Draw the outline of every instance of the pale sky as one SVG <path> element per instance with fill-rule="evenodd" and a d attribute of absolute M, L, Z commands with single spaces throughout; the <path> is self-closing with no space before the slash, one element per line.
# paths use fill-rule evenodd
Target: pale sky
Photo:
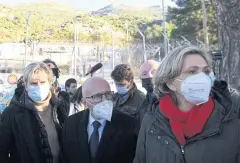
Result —
<path fill-rule="evenodd" d="M 78 9 L 90 10 L 90 11 L 99 9 L 114 2 L 115 3 L 119 4 L 123 4 L 136 7 L 147 7 L 155 5 L 160 5 L 162 4 L 162 0 L 0 0 L 0 4 L 7 4 L 14 5 L 19 3 L 30 2 L 57 2 L 66 3 Z M 164 0 L 166 3 L 166 5 L 172 5 L 171 0 Z"/>

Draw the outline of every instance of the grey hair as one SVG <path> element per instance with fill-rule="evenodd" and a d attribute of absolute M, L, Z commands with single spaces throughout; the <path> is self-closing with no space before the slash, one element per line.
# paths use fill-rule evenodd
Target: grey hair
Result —
<path fill-rule="evenodd" d="M 201 49 L 195 46 L 182 46 L 184 47 L 179 47 L 175 49 L 166 56 L 165 57 L 160 64 L 160 65 L 156 71 L 154 77 L 154 85 L 155 87 L 154 92 L 157 97 L 159 97 L 163 95 L 163 94 L 170 93 L 171 96 L 173 96 L 173 99 L 176 103 L 176 99 L 175 93 L 168 88 L 167 84 L 168 82 L 172 82 L 175 78 L 181 74 L 181 71 L 183 66 L 183 62 L 184 58 L 188 55 L 195 54 L 200 55 L 207 63 L 210 68 L 212 65 L 212 60 L 211 56 Z"/>
<path fill-rule="evenodd" d="M 28 84 L 31 79 L 33 74 L 37 72 L 35 71 L 42 70 L 48 75 L 48 80 L 51 85 L 53 82 L 53 73 L 52 71 L 45 63 L 41 62 L 34 62 L 30 64 L 24 69 L 23 77 L 23 81 L 25 85 Z"/>

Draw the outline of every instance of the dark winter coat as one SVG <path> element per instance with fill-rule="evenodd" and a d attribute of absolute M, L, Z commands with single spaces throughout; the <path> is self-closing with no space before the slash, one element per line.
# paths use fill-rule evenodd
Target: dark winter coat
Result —
<path fill-rule="evenodd" d="M 107 121 L 107 122 L 103 131 L 99 146 L 96 154 L 96 158 L 91 159 L 89 150 L 88 135 L 87 129 L 89 121 L 89 109 L 82 111 L 73 115 L 69 117 L 65 124 L 63 131 L 62 151 L 64 158 L 64 163 L 132 163 L 135 155 L 136 144 L 137 140 L 137 136 L 135 133 L 135 119 L 114 109 L 111 121 Z"/>
<path fill-rule="evenodd" d="M 152 106 L 152 110 L 145 115 L 140 131 L 139 135 L 134 163 L 240 163 L 240 121 L 238 117 L 239 107 L 236 107 L 236 99 L 239 99 L 238 94 L 229 91 L 226 84 L 222 82 L 216 82 L 214 87 L 213 87 L 211 95 L 214 100 L 215 107 L 209 119 L 205 125 L 201 133 L 187 140 L 186 146 L 180 146 L 172 132 L 168 120 L 160 111 L 158 105 L 159 99 L 154 102 Z"/>
<path fill-rule="evenodd" d="M 23 87 L 17 89 L 13 98 L 10 104 L 4 111 L 1 116 L 0 129 L 0 162 L 3 163 L 52 163 L 53 159 L 52 158 L 51 151 L 48 140 L 46 131 L 43 124 L 34 108 L 35 108 L 33 104 L 29 99 L 26 94 Z M 64 105 L 53 96 L 50 101 L 52 105 L 52 111 L 53 117 L 58 135 L 61 141 L 61 129 L 65 120 L 67 116 Z"/>
<path fill-rule="evenodd" d="M 116 93 L 114 96 L 114 100 L 113 98 L 114 103 L 114 107 L 115 109 L 120 111 L 121 112 L 131 116 L 132 117 L 138 120 L 139 118 L 139 111 L 143 102 L 145 98 L 145 97 L 144 93 L 137 89 L 136 85 L 134 84 L 132 89 L 128 92 L 128 96 L 125 100 L 120 94 Z"/>

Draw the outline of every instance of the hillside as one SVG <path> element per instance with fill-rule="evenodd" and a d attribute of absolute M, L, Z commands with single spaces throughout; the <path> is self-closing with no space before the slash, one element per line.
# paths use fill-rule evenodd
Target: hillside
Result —
<path fill-rule="evenodd" d="M 155 6 L 144 8 L 134 8 L 130 6 L 124 5 L 116 5 L 112 4 L 112 5 L 105 6 L 105 7 L 96 11 L 93 11 L 92 14 L 95 15 L 103 16 L 110 15 L 126 14 L 127 15 L 138 15 L 140 17 L 154 19 L 159 19 L 161 16 L 161 10 L 160 6 Z"/>
<path fill-rule="evenodd" d="M 94 42 L 103 41 L 106 43 L 110 42 L 111 38 L 111 28 L 114 32 L 115 38 L 119 44 L 125 42 L 126 38 L 126 24 L 128 24 L 130 39 L 134 39 L 135 37 L 137 28 L 142 24 L 150 24 L 154 21 L 159 20 L 161 17 L 159 6 L 155 6 L 147 8 L 137 8 L 135 9 L 129 6 L 119 5 L 111 5 L 93 12 L 87 12 L 75 10 L 71 7 L 64 4 L 50 3 L 27 3 L 16 6 L 10 6 L 0 5 L 0 42 L 22 42 L 25 37 L 26 20 L 29 10 L 31 10 L 29 26 L 29 39 L 33 41 L 48 42 L 72 42 L 74 28 L 72 22 L 73 18 L 78 27 L 79 41 L 84 42 Z"/>

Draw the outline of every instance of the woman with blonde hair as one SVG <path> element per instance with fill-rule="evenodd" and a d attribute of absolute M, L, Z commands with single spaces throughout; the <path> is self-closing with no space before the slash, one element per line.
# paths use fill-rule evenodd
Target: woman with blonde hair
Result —
<path fill-rule="evenodd" d="M 235 104 L 237 98 L 232 96 L 225 82 L 214 81 L 211 66 L 212 66 L 211 59 L 206 53 L 197 47 L 191 46 L 185 46 L 176 49 L 166 56 L 155 73 L 154 84 L 156 97 L 152 104 L 151 111 L 145 115 L 139 134 L 135 158 L 134 163 L 240 163 L 240 121 L 237 114 L 239 109 Z"/>
<path fill-rule="evenodd" d="M 15 92 L 15 94 L 9 105 L 2 113 L 0 127 L 0 163 L 6 163 L 10 162 L 13 163 L 59 163 L 60 159 L 60 139 L 61 129 L 67 116 L 64 105 L 59 101 L 51 91 L 53 80 L 52 70 L 44 63 L 40 62 L 30 63 L 25 69 L 21 83 Z"/>

